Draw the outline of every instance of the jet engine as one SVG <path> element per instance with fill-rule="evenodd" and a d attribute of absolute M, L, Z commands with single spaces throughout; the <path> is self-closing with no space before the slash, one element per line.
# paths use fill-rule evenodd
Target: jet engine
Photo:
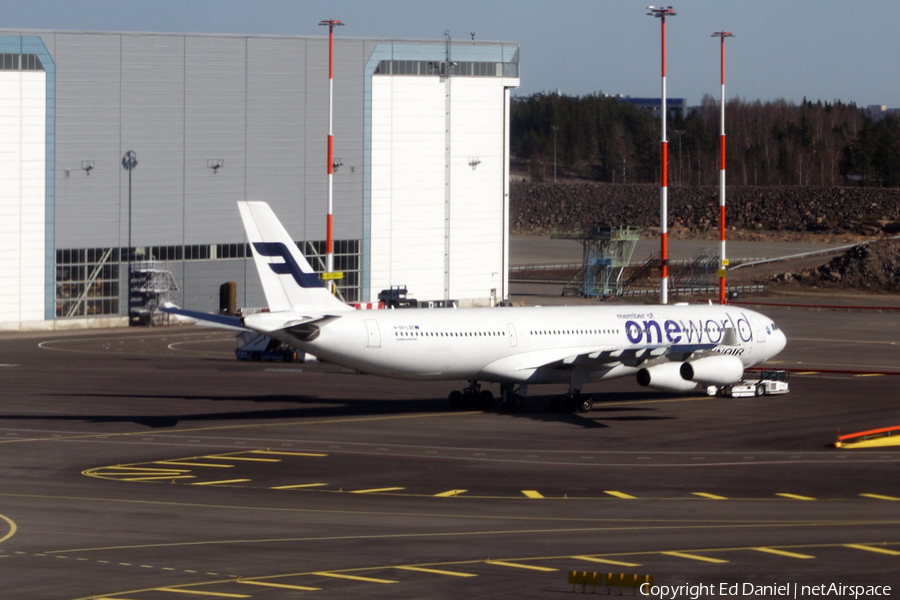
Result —
<path fill-rule="evenodd" d="M 722 355 L 716 355 L 702 358 L 680 364 L 680 376 L 687 380 L 703 384 L 722 386 L 734 383 L 741 379 L 744 369 L 743 363 L 736 356 Z"/>
<path fill-rule="evenodd" d="M 676 362 L 667 362 L 656 365 L 650 367 L 642 368 L 637 372 L 637 380 L 640 385 L 666 391 L 672 391 L 676 392 L 689 391 L 696 387 L 696 382 L 687 380 L 682 377 L 681 370 L 684 363 Z"/>

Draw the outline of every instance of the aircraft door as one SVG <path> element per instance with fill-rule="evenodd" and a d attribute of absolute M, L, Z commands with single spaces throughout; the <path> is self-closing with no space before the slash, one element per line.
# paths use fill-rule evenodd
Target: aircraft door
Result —
<path fill-rule="evenodd" d="M 367 347 L 372 348 L 381 348 L 381 340 L 380 331 L 377 322 L 373 319 L 365 319 L 365 324 L 367 332 Z"/>
<path fill-rule="evenodd" d="M 756 338 L 757 342 L 761 343 L 765 343 L 766 339 L 766 330 L 762 323 L 757 317 L 753 316 L 751 318 L 756 329 Z"/>
<path fill-rule="evenodd" d="M 509 332 L 510 338 L 510 347 L 517 347 L 517 336 L 515 327 L 512 323 L 508 323 L 507 326 Z"/>

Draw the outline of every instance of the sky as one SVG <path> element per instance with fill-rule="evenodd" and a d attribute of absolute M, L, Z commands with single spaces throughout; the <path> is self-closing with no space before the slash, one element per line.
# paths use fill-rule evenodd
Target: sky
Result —
<path fill-rule="evenodd" d="M 661 91 L 661 22 L 648 15 L 646 0 L 463 0 L 439 2 L 428 0 L 145 0 L 141 2 L 100 0 L 0 0 L 0 29 L 45 29 L 75 31 L 122 31 L 272 35 L 327 35 L 327 29 L 317 25 L 322 19 L 340 19 L 346 26 L 336 29 L 336 37 L 443 39 L 445 30 L 455 39 L 500 40 L 520 43 L 520 88 L 513 93 L 518 96 L 557 91 L 570 95 L 600 93 L 659 98 Z M 699 104 L 705 94 L 720 97 L 719 39 L 710 36 L 716 31 L 730 31 L 735 37 L 726 40 L 726 96 L 747 101 L 784 99 L 798 104 L 804 99 L 900 108 L 900 11 L 893 0 L 820 0 L 814 3 L 797 0 L 757 0 L 741 3 L 731 0 L 683 0 L 672 5 L 677 15 L 666 20 L 668 97 L 685 97 L 689 105 Z"/>

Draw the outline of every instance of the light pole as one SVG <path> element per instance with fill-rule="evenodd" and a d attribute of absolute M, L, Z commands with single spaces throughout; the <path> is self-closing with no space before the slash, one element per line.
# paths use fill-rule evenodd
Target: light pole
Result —
<path fill-rule="evenodd" d="M 132 171 L 137 165 L 136 155 L 134 151 L 129 150 L 124 155 L 122 161 L 122 167 L 128 171 L 128 237 L 126 253 L 127 253 L 127 290 L 129 318 L 129 323 L 131 323 L 132 293 Z"/>
<path fill-rule="evenodd" d="M 671 7 L 658 7 L 650 6 L 648 16 L 659 18 L 661 23 L 661 97 L 661 151 L 660 224 L 661 246 L 660 258 L 661 268 L 660 293 L 660 304 L 667 304 L 668 263 L 667 242 L 667 135 L 666 127 L 667 111 L 666 84 L 666 17 L 677 15 Z"/>
<path fill-rule="evenodd" d="M 557 136 L 558 126 L 550 126 L 553 132 L 554 146 L 554 185 L 557 181 Z"/>
<path fill-rule="evenodd" d="M 724 45 L 726 37 L 735 37 L 729 32 L 722 31 L 713 33 L 711 37 L 720 37 L 721 98 L 720 103 L 721 108 L 720 117 L 720 176 L 719 180 L 720 196 L 720 228 L 720 266 L 718 270 L 719 282 L 719 302 L 723 305 L 727 303 L 725 284 L 726 274 L 728 263 L 726 256 L 725 227 L 726 205 L 726 147 L 725 124 L 725 94 Z"/>
<path fill-rule="evenodd" d="M 341 21 L 331 19 L 320 21 L 319 26 L 329 26 L 329 116 L 327 146 L 327 172 L 328 176 L 327 187 L 327 223 L 326 246 L 326 277 L 334 279 L 333 237 L 332 229 L 333 211 L 333 175 L 334 171 L 333 144 L 333 51 L 334 27 L 344 25 Z M 332 281 L 332 293 L 335 287 Z"/>

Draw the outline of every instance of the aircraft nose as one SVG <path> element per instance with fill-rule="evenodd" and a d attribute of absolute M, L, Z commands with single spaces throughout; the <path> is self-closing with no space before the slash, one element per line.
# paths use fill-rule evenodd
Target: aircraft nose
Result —
<path fill-rule="evenodd" d="M 780 330 L 775 331 L 776 336 L 773 336 L 776 350 L 774 354 L 778 354 L 785 348 L 786 344 L 786 337 L 784 332 Z"/>

